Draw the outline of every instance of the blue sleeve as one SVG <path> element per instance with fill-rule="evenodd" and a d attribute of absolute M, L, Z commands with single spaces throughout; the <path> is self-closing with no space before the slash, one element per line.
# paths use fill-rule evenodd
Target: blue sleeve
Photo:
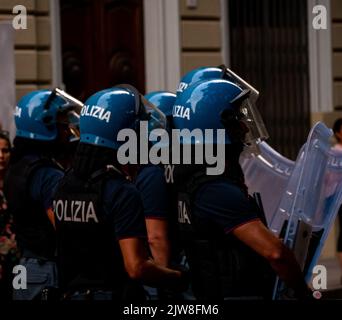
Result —
<path fill-rule="evenodd" d="M 234 230 L 236 228 L 251 221 L 259 219 L 256 210 L 242 190 L 237 186 L 224 181 L 218 181 L 209 183 L 201 187 L 197 193 L 195 198 L 194 207 L 195 213 L 205 221 L 210 221 L 216 225 L 227 234 Z"/>
<path fill-rule="evenodd" d="M 133 184 L 125 183 L 120 183 L 113 181 L 106 186 L 104 195 L 105 199 L 105 209 L 110 218 L 109 219 L 112 223 L 112 227 L 117 240 L 129 238 L 146 238 L 146 228 L 141 198 L 139 192 Z"/>
<path fill-rule="evenodd" d="M 39 168 L 33 175 L 31 179 L 30 188 L 30 194 L 33 200 L 43 204 L 43 205 L 46 210 L 52 206 L 52 202 L 53 196 L 60 181 L 63 178 L 64 174 L 62 171 L 54 168 L 44 167 L 46 168 Z"/>
<path fill-rule="evenodd" d="M 142 169 L 139 174 L 136 180 L 136 184 L 137 188 L 140 192 L 143 203 L 144 210 L 144 214 L 146 218 L 163 219 L 167 219 L 167 187 L 166 182 L 164 176 L 164 171 L 158 166 L 147 166 Z"/>

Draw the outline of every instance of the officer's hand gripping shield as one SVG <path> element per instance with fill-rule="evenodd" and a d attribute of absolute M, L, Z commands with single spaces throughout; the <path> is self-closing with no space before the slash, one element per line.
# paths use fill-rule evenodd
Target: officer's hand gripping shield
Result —
<path fill-rule="evenodd" d="M 331 151 L 330 139 L 332 132 L 323 123 L 318 123 L 312 128 L 307 141 L 299 155 L 289 181 L 270 226 L 270 229 L 281 238 L 284 239 L 284 243 L 293 251 L 306 277 L 307 283 L 311 278 L 311 273 L 320 255 L 325 241 L 330 231 L 342 200 L 342 157 Z M 278 278 L 274 290 L 274 299 L 280 299 L 284 290 L 284 286 Z"/>

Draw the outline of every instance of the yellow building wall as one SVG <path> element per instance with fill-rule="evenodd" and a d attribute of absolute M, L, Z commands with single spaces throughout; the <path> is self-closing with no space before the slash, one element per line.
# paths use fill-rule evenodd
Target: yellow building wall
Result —
<path fill-rule="evenodd" d="M 15 59 L 16 81 L 16 95 L 18 100 L 23 95 L 30 91 L 42 88 L 50 88 L 52 80 L 51 55 L 51 29 L 49 11 L 49 0 L 0 0 L 0 20 L 13 21 L 15 14 L 12 13 L 15 6 L 20 4 L 26 7 L 28 16 L 27 21 L 27 30 L 15 30 Z"/>
<path fill-rule="evenodd" d="M 220 0 L 197 0 L 197 8 L 188 8 L 186 0 L 179 0 L 181 24 L 180 28 L 181 32 L 181 71 L 182 75 L 194 68 L 202 66 L 213 66 L 223 64 L 223 62 L 221 31 L 221 7 Z"/>

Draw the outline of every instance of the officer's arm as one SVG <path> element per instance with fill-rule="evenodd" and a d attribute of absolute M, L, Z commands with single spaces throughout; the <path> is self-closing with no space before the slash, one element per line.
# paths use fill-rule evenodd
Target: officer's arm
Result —
<path fill-rule="evenodd" d="M 52 208 L 48 208 L 47 211 L 47 215 L 49 219 L 49 220 L 53 226 L 55 230 L 56 227 L 55 224 L 55 217 L 54 212 Z"/>
<path fill-rule="evenodd" d="M 147 285 L 155 287 L 163 287 L 183 291 L 188 284 L 184 282 L 183 274 L 179 271 L 156 265 L 153 261 L 148 258 L 148 254 L 145 248 L 143 239 L 138 238 L 130 238 L 119 240 L 119 243 L 123 257 L 126 271 L 131 278 L 136 280 L 140 280 Z"/>
<path fill-rule="evenodd" d="M 170 247 L 168 237 L 168 224 L 166 220 L 149 218 L 146 218 L 146 226 L 149 246 L 154 260 L 157 264 L 165 267 L 169 265 Z"/>
<path fill-rule="evenodd" d="M 302 297 L 306 296 L 308 292 L 308 288 L 306 284 L 301 270 L 292 252 L 275 236 L 263 225 L 261 221 L 252 221 L 234 229 L 231 233 L 263 257 L 266 258 L 279 277 L 284 281 L 287 286 L 295 290 L 297 296 Z"/>

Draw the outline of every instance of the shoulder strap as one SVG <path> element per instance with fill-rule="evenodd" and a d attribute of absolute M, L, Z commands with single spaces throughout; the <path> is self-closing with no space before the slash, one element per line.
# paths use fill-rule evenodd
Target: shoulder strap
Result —
<path fill-rule="evenodd" d="M 121 178 L 125 178 L 125 175 L 118 169 L 115 166 L 111 165 L 107 165 L 106 167 L 96 171 L 91 175 L 87 182 L 88 184 L 92 184 L 96 183 L 101 180 L 108 178 L 116 178 L 120 177 Z"/>
<path fill-rule="evenodd" d="M 86 188 L 92 187 L 98 190 L 99 194 L 103 194 L 103 189 L 105 186 L 106 182 L 110 179 L 120 179 L 127 180 L 127 179 L 126 175 L 119 170 L 119 169 L 112 165 L 107 165 L 107 166 L 101 169 L 96 171 L 92 174 L 88 180 L 85 185 Z"/>

